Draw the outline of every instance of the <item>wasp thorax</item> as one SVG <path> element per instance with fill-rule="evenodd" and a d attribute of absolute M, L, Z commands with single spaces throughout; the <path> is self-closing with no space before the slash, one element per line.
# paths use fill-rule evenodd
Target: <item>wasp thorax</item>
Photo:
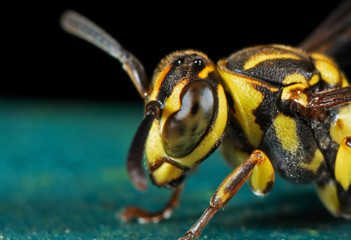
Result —
<path fill-rule="evenodd" d="M 163 128 L 162 135 L 162 141 L 165 152 L 170 156 L 175 157 L 183 157 L 191 152 L 196 147 L 208 130 L 211 124 L 215 110 L 214 107 L 214 95 L 212 87 L 205 81 L 198 80 L 187 84 L 181 94 L 181 106 L 180 110 L 170 115 L 167 119 Z"/>

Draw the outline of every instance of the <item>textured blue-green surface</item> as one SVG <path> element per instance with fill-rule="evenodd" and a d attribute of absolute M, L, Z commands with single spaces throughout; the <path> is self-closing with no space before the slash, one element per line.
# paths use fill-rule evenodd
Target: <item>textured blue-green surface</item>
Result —
<path fill-rule="evenodd" d="M 177 239 L 193 224 L 207 206 L 213 191 L 230 170 L 222 161 L 219 152 L 201 164 L 198 172 L 189 177 L 182 197 L 180 206 L 169 219 L 158 224 L 120 223 L 114 215 L 127 205 L 136 205 L 156 210 L 162 207 L 169 194 L 169 190 L 150 187 L 146 193 L 138 193 L 130 184 L 125 169 L 125 161 L 129 144 L 142 116 L 143 106 L 111 103 L 32 101 L 1 99 L 0 104 L 0 239 Z M 205 229 L 200 239 L 351 239 L 351 222 L 341 219 L 333 218 L 323 207 L 315 194 L 313 186 L 293 186 L 278 178 L 273 191 L 265 198 L 255 197 L 245 185 L 224 210 L 219 212 Z"/>

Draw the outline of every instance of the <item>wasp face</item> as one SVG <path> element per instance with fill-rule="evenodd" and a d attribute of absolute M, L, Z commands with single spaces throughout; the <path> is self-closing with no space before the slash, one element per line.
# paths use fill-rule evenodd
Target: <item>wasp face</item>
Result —
<path fill-rule="evenodd" d="M 145 150 L 148 161 L 149 173 L 154 183 L 159 186 L 173 186 L 178 184 L 186 171 L 197 165 L 215 149 L 219 143 L 227 122 L 227 112 L 226 101 L 223 89 L 216 77 L 215 68 L 212 62 L 202 53 L 191 50 L 174 52 L 162 60 L 156 70 L 151 85 L 151 93 L 148 102 L 156 101 L 160 103 L 161 107 L 161 111 L 157 118 L 153 121 L 146 143 Z"/>

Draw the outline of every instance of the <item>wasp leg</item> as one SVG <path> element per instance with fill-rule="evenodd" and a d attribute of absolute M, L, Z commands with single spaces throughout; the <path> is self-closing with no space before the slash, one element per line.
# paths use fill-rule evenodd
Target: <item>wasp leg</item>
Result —
<path fill-rule="evenodd" d="M 155 212 L 149 212 L 140 208 L 134 207 L 128 207 L 122 210 L 121 214 L 119 214 L 119 217 L 122 221 L 127 222 L 131 220 L 132 219 L 137 219 L 139 223 L 147 223 L 152 222 L 156 223 L 164 219 L 166 219 L 170 217 L 172 213 L 174 208 L 176 208 L 179 204 L 179 200 L 181 192 L 183 188 L 184 184 L 180 184 L 174 191 L 166 205 L 165 204 L 164 208 L 159 211 Z"/>
<path fill-rule="evenodd" d="M 179 240 L 187 240 L 191 239 L 198 238 L 205 227 L 210 220 L 218 210 L 226 205 L 228 201 L 232 198 L 244 183 L 253 171 L 256 165 L 261 163 L 265 161 L 269 161 L 268 157 L 260 150 L 255 150 L 249 157 L 249 158 L 240 165 L 229 174 L 222 182 L 212 197 L 210 201 L 210 206 L 206 209 L 202 215 L 198 220 L 187 232 L 183 237 L 179 238 Z"/>
<path fill-rule="evenodd" d="M 335 180 L 332 180 L 326 183 L 319 184 L 317 187 L 317 191 L 322 201 L 326 207 L 333 215 L 340 216 L 347 218 L 351 218 L 351 137 L 345 137 L 341 143 L 336 157 L 335 166 Z"/>

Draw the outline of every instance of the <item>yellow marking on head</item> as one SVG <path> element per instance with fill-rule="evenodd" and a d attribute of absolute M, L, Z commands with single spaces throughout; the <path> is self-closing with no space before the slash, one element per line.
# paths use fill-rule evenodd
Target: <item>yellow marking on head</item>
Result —
<path fill-rule="evenodd" d="M 312 77 L 308 82 L 310 86 L 312 86 L 319 82 L 320 78 L 318 74 L 313 75 Z"/>
<path fill-rule="evenodd" d="M 249 183 L 252 190 L 254 194 L 261 196 L 268 193 L 272 188 L 275 180 L 275 176 L 274 169 L 270 161 L 266 155 L 262 153 L 263 158 L 264 156 L 264 160 L 263 160 L 256 165 L 249 179 Z"/>
<path fill-rule="evenodd" d="M 319 196 L 319 197 L 325 206 L 332 214 L 337 216 L 340 215 L 340 203 L 337 195 L 337 191 L 336 187 L 335 182 L 330 182 L 323 186 L 317 186 L 317 192 Z"/>
<path fill-rule="evenodd" d="M 316 174 L 320 166 L 321 166 L 324 161 L 324 157 L 322 153 L 319 149 L 317 149 L 314 154 L 313 158 L 312 158 L 311 162 L 307 163 L 303 162 L 300 163 L 300 167 L 301 167 L 305 169 L 309 170 Z"/>
<path fill-rule="evenodd" d="M 161 135 L 159 131 L 159 124 L 158 120 L 154 120 L 153 124 L 150 130 L 145 147 L 145 151 L 149 167 L 150 166 L 158 165 L 158 161 L 162 158 L 167 156 L 163 148 L 162 142 Z M 156 185 L 158 186 L 162 186 L 179 177 L 185 172 L 181 169 L 167 162 L 163 162 L 159 167 L 152 172 L 153 177 Z"/>
<path fill-rule="evenodd" d="M 213 65 L 211 64 L 209 65 L 207 65 L 198 75 L 199 78 L 203 79 L 207 78 L 207 77 L 209 73 L 214 71 L 215 70 Z"/>
<path fill-rule="evenodd" d="M 149 101 L 154 100 L 156 100 L 162 83 L 165 77 L 171 69 L 171 66 L 167 66 L 169 67 L 164 68 L 156 77 L 153 81 L 151 92 L 150 96 Z"/>
<path fill-rule="evenodd" d="M 284 113 L 279 113 L 274 120 L 273 125 L 275 128 L 276 134 L 281 144 L 283 149 L 290 153 L 294 153 L 298 150 L 299 146 L 299 140 L 298 140 L 296 124 L 295 120 L 290 117 L 283 114 Z"/>
<path fill-rule="evenodd" d="M 181 176 L 184 172 L 185 171 L 167 162 L 164 162 L 159 168 L 152 172 L 153 177 L 158 187 L 159 186 L 164 186 L 164 185 Z"/>
<path fill-rule="evenodd" d="M 305 107 L 308 105 L 309 101 L 308 100 L 308 96 L 302 91 L 307 87 L 303 84 L 298 83 L 296 84 L 295 84 L 285 87 L 284 88 L 281 95 L 281 99 L 284 100 L 290 100 L 298 103 Z"/>
<path fill-rule="evenodd" d="M 347 145 L 347 138 L 345 137 L 340 145 L 339 149 L 337 153 L 335 164 L 335 175 L 336 181 L 340 183 L 344 190 L 347 191 L 351 184 L 351 147 Z M 351 139 L 351 135 L 349 138 Z"/>
<path fill-rule="evenodd" d="M 180 110 L 181 108 L 181 101 L 180 97 L 183 90 L 186 85 L 189 81 L 189 79 L 185 79 L 183 80 L 176 84 L 177 85 L 173 88 L 172 93 L 166 100 L 164 106 L 164 108 L 162 112 L 161 125 L 161 132 L 166 121 L 170 115 Z"/>
<path fill-rule="evenodd" d="M 273 53 L 269 53 L 261 52 L 263 53 L 256 54 L 250 57 L 248 61 L 243 65 L 244 70 L 248 70 L 254 67 L 260 63 L 266 61 L 266 60 L 283 59 L 291 59 L 300 60 L 300 57 L 294 54 L 288 53 L 278 53 L 280 52 Z"/>
<path fill-rule="evenodd" d="M 149 132 L 145 147 L 145 150 L 146 156 L 150 165 L 154 165 L 155 161 L 163 157 L 166 157 L 166 155 L 163 148 L 161 136 L 160 132 L 159 121 L 155 119 Z"/>
<path fill-rule="evenodd" d="M 351 103 L 350 103 L 343 106 L 342 107 L 334 120 L 331 125 L 330 130 L 329 129 L 332 138 L 336 143 L 341 144 L 342 140 L 346 137 L 351 135 Z"/>
<path fill-rule="evenodd" d="M 331 85 L 340 84 L 341 82 L 340 72 L 337 66 L 332 59 L 329 58 L 324 55 L 316 53 L 312 53 L 314 54 L 310 54 L 315 61 L 315 65 L 316 69 L 320 72 L 322 79 Z"/>
<path fill-rule="evenodd" d="M 283 80 L 283 84 L 285 85 L 289 85 L 295 83 L 300 83 L 306 86 L 307 88 L 308 86 L 308 85 L 304 76 L 298 73 L 294 73 L 294 74 L 289 75 Z"/>

